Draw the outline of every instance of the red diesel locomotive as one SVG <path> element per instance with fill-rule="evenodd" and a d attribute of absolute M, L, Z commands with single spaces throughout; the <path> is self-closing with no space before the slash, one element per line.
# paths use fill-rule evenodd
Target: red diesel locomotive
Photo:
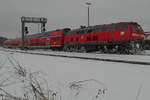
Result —
<path fill-rule="evenodd" d="M 49 48 L 53 50 L 60 49 L 58 50 L 81 52 L 86 52 L 97 51 L 113 53 L 135 53 L 142 50 L 142 47 L 144 39 L 144 33 L 141 27 L 135 22 L 124 22 L 120 23 L 108 24 L 102 25 L 98 25 L 87 27 L 82 27 L 78 29 L 76 29 L 70 30 L 69 28 L 42 33 L 27 36 L 25 40 L 25 47 L 30 48 Z M 4 42 L 4 46 L 9 47 L 20 47 L 22 43 L 21 44 L 21 39 L 15 39 L 13 40 L 8 40 Z M 18 46 L 15 42 L 18 41 Z"/>

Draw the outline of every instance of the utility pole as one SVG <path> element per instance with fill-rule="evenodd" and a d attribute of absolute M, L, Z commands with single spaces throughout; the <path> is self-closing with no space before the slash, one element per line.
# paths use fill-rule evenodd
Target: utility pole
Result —
<path fill-rule="evenodd" d="M 88 28 L 90 25 L 90 7 L 91 3 L 89 2 L 84 3 L 88 6 Z"/>
<path fill-rule="evenodd" d="M 25 37 L 24 33 L 25 29 L 23 28 L 25 28 L 25 24 L 23 20 L 24 20 L 23 17 L 21 17 L 22 29 L 21 28 L 22 32 L 22 47 L 20 48 L 24 49 L 25 42 L 24 37 Z"/>

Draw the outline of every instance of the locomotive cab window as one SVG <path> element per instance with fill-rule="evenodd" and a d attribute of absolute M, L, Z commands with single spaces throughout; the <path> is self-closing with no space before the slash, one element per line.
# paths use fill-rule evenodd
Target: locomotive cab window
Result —
<path fill-rule="evenodd" d="M 109 25 L 111 26 L 107 26 L 109 27 L 108 30 L 111 31 L 115 31 L 116 29 L 116 25 Z"/>
<path fill-rule="evenodd" d="M 128 29 L 127 25 L 117 25 L 116 28 L 116 30 L 127 30 Z"/>
<path fill-rule="evenodd" d="M 133 28 L 134 26 L 133 31 L 138 33 L 143 32 L 143 30 L 140 25 L 134 25 Z"/>

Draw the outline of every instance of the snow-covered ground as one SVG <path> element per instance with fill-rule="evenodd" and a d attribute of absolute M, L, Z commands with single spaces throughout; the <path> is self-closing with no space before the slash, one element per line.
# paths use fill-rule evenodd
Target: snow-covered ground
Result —
<path fill-rule="evenodd" d="M 11 56 L 17 60 L 24 67 L 32 72 L 37 71 L 43 72 L 46 79 L 47 80 L 50 87 L 58 88 L 58 90 L 61 89 L 62 95 L 62 100 L 66 99 L 69 100 L 81 100 L 86 99 L 91 100 L 91 99 L 95 100 L 96 98 L 91 98 L 90 97 L 90 92 L 84 93 L 89 90 L 85 89 L 81 90 L 81 98 L 79 97 L 70 97 L 71 95 L 65 91 L 62 87 L 66 85 L 70 82 L 78 81 L 89 80 L 91 79 L 96 80 L 104 84 L 102 87 L 106 87 L 107 89 L 106 94 L 104 95 L 100 95 L 103 96 L 98 98 L 97 99 L 102 100 L 100 99 L 107 100 L 136 100 L 137 95 L 139 91 L 139 89 L 141 89 L 140 93 L 138 96 L 138 100 L 149 100 L 150 98 L 150 66 L 138 65 L 126 64 L 109 62 L 97 61 L 93 61 L 77 59 L 68 58 L 56 57 L 44 56 L 40 55 L 36 55 L 17 53 L 11 53 L 3 51 L 0 51 L 0 54 L 3 55 Z M 130 59 L 137 60 L 150 61 L 149 57 L 145 57 L 139 58 L 142 56 L 115 55 L 95 54 L 95 58 L 96 57 L 109 57 L 120 59 L 124 59 L 128 60 Z M 67 53 L 71 55 L 76 55 L 80 56 L 81 54 L 79 53 Z M 94 56 L 93 54 L 83 54 L 81 55 L 88 56 Z M 5 57 L 0 56 L 0 61 L 4 61 Z M 94 86 L 90 84 L 86 87 L 92 87 Z M 57 54 L 62 52 L 55 52 Z M 51 53 L 55 53 L 51 52 L 47 51 L 47 52 Z M 36 52 L 38 51 L 33 51 Z M 6 62 L 5 65 L 7 64 Z"/>
<path fill-rule="evenodd" d="M 40 50 L 32 50 L 22 51 L 18 49 L 14 50 L 15 49 L 10 49 L 0 48 L 0 49 L 12 51 L 19 51 L 24 52 L 39 53 L 45 54 L 60 55 L 74 56 L 79 57 L 93 58 L 106 59 L 121 60 L 129 61 L 144 62 L 150 62 L 150 51 L 146 51 L 142 53 L 144 53 L 144 55 L 125 55 L 121 54 L 123 55 L 115 54 L 108 54 L 92 53 L 82 53 L 70 52 L 56 51 L 46 50 L 48 51 Z"/>

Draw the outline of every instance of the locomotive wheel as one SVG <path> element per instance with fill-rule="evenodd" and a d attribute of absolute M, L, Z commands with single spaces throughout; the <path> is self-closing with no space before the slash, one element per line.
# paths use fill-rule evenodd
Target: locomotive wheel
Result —
<path fill-rule="evenodd" d="M 87 51 L 85 46 L 81 46 L 79 51 L 83 53 L 86 53 Z"/>
<path fill-rule="evenodd" d="M 70 47 L 67 47 L 66 51 L 69 52 L 71 51 Z"/>
<path fill-rule="evenodd" d="M 105 53 L 105 51 L 106 51 L 104 46 L 98 46 L 97 49 L 100 53 Z"/>
<path fill-rule="evenodd" d="M 142 49 L 142 47 L 140 43 L 136 42 L 131 42 L 130 46 L 131 45 L 129 52 L 132 54 L 134 54 L 141 53 Z"/>
<path fill-rule="evenodd" d="M 117 52 L 120 54 L 129 54 L 129 50 L 126 45 L 119 45 L 117 49 Z"/>
<path fill-rule="evenodd" d="M 68 48 L 65 44 L 63 47 L 63 51 L 66 51 L 64 52 L 68 51 Z"/>
<path fill-rule="evenodd" d="M 72 48 L 71 46 L 69 49 L 70 52 L 73 52 L 74 50 L 73 46 Z"/>
<path fill-rule="evenodd" d="M 75 52 L 79 52 L 79 47 L 77 46 L 75 46 L 74 49 Z"/>

